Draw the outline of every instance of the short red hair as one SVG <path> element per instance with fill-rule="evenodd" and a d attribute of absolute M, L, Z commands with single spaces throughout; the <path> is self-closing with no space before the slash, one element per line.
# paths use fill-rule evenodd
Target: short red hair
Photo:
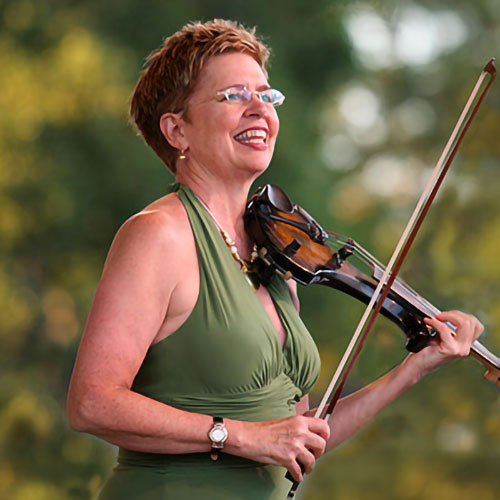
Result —
<path fill-rule="evenodd" d="M 237 22 L 217 19 L 203 23 L 199 22 L 186 24 L 182 29 L 165 39 L 163 46 L 151 52 L 146 61 L 146 67 L 142 72 L 131 97 L 130 118 L 146 142 L 156 153 L 175 175 L 178 151 L 169 144 L 160 129 L 160 117 L 167 112 L 178 113 L 185 110 L 186 103 L 197 82 L 198 77 L 205 63 L 210 57 L 227 52 L 238 52 L 247 54 L 254 58 L 264 71 L 270 52 L 268 48 L 256 37 L 255 28 L 248 29 Z"/>

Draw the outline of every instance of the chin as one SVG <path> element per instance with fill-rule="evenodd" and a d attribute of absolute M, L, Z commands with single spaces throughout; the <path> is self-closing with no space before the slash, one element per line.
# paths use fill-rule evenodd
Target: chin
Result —
<path fill-rule="evenodd" d="M 267 160 L 265 161 L 253 162 L 250 164 L 245 165 L 245 169 L 247 172 L 251 172 L 253 175 L 258 176 L 265 172 L 269 166 L 270 162 L 271 161 Z"/>
<path fill-rule="evenodd" d="M 270 164 L 273 155 L 265 154 L 252 155 L 246 155 L 237 159 L 236 161 L 233 161 L 233 166 L 234 164 L 236 170 L 239 171 L 242 176 L 246 178 L 251 177 L 253 180 L 266 171 Z"/>
<path fill-rule="evenodd" d="M 247 162 L 245 162 L 248 169 L 255 172 L 262 173 L 266 171 L 270 164 L 272 159 L 272 154 L 271 156 L 267 155 L 263 155 L 253 159 Z"/>

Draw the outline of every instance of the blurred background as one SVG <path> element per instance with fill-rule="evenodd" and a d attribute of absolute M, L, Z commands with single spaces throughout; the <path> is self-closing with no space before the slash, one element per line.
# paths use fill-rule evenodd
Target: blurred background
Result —
<path fill-rule="evenodd" d="M 127 102 L 147 54 L 188 21 L 224 17 L 255 26 L 272 49 L 270 82 L 288 97 L 280 111 L 281 131 L 273 164 L 260 183 L 275 182 L 327 228 L 350 236 L 386 262 L 484 64 L 497 54 L 500 41 L 500 4 L 497 0 L 333 1 L 240 2 L 225 0 L 179 2 L 116 0 L 0 0 L 0 499 L 19 500 L 91 499 L 115 463 L 115 448 L 95 438 L 70 431 L 65 418 L 65 398 L 76 351 L 109 245 L 117 229 L 127 218 L 164 193 L 173 178 L 127 123 Z M 429 376 L 383 412 L 363 432 L 320 461 L 301 492 L 300 499 L 375 500 L 491 500 L 500 498 L 500 401 L 497 389 L 482 378 L 483 367 L 469 359 L 454 363 Z M 402 272 L 407 282 L 441 309 L 458 308 L 477 314 L 487 328 L 481 342 L 500 354 L 500 267 L 497 247 L 500 243 L 499 161 L 500 84 L 495 83 L 457 157 Z M 322 375 L 311 398 L 317 404 L 363 311 L 361 304 L 328 288 L 301 288 L 302 314 L 319 346 L 323 362 Z M 386 320 L 380 319 L 349 382 L 351 392 L 396 365 L 405 355 L 403 334 Z"/>

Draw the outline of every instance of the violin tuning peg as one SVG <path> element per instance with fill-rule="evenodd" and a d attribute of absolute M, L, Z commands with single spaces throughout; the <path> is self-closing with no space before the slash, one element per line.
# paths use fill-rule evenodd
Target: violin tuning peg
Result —
<path fill-rule="evenodd" d="M 289 271 L 283 272 L 279 270 L 276 270 L 276 272 L 279 276 L 285 280 L 288 280 L 293 278 L 293 274 Z"/>

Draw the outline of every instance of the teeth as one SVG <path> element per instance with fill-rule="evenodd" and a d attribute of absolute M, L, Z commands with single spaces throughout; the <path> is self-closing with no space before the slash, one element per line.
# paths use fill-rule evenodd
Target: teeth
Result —
<path fill-rule="evenodd" d="M 243 140 L 253 142 L 261 142 L 265 141 L 267 135 L 266 131 L 257 129 L 252 129 L 244 132 L 235 136 L 236 141 L 237 140 Z"/>

